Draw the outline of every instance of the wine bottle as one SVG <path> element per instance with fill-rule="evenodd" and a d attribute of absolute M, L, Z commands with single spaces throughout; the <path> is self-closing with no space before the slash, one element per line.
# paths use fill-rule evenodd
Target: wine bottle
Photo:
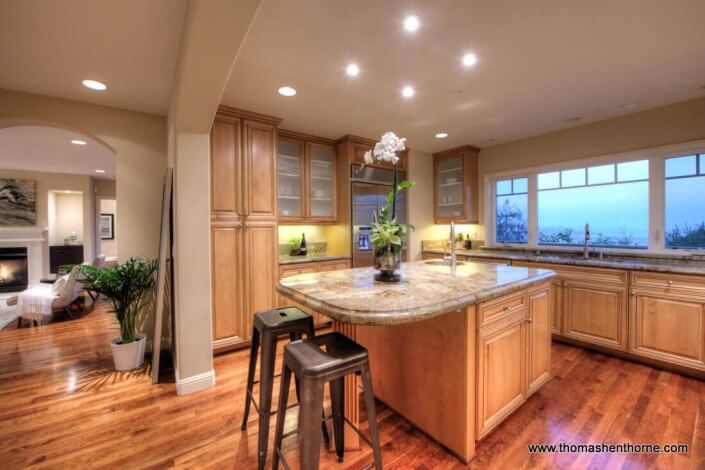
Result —
<path fill-rule="evenodd" d="M 305 233 L 302 233 L 302 236 L 301 241 L 299 254 L 302 256 L 306 256 L 307 254 L 307 245 L 305 237 Z"/>

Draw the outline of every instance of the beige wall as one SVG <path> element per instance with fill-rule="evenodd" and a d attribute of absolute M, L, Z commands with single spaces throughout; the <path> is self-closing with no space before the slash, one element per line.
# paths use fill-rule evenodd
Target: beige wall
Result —
<path fill-rule="evenodd" d="M 75 233 L 77 237 L 77 243 L 82 243 L 90 237 L 84 234 L 84 225 L 89 226 L 91 214 L 84 210 L 83 204 L 84 198 L 84 192 L 72 192 L 68 193 L 55 191 L 50 193 L 49 198 L 53 200 L 53 211 L 49 210 L 49 241 L 50 245 L 56 245 L 63 244 L 65 239 Z M 83 223 L 87 215 L 89 217 L 86 224 Z"/>
<path fill-rule="evenodd" d="M 483 149 L 480 154 L 480 181 L 484 181 L 484 175 L 492 173 L 622 152 L 691 141 L 705 138 L 705 98 L 702 98 L 602 121 L 512 142 Z M 481 213 L 485 207 L 482 201 L 483 191 L 481 195 Z"/>
<path fill-rule="evenodd" d="M 158 251 L 162 182 L 166 166 L 166 121 L 164 117 L 75 102 L 67 100 L 0 89 L 0 128 L 15 124 L 28 123 L 44 124 L 71 129 L 102 142 L 114 150 L 116 159 L 116 190 L 120 203 L 118 207 L 118 218 L 123 222 L 118 230 L 119 250 L 122 257 L 141 256 L 156 257 Z M 85 198 L 93 204 L 93 198 Z"/>
<path fill-rule="evenodd" d="M 36 181 L 36 195 L 37 227 L 49 228 L 49 193 L 53 191 L 76 191 L 86 195 L 91 195 L 91 180 L 90 176 L 15 170 L 6 170 L 0 169 L 0 178 L 26 179 Z M 82 232 L 78 234 L 84 245 L 84 256 L 87 260 L 92 256 L 94 238 L 92 230 L 93 226 L 93 207 L 89 197 L 84 197 L 82 200 L 83 214 Z M 48 274 L 48 244 L 53 243 L 63 244 L 63 236 L 55 240 L 48 240 L 44 250 L 43 275 Z"/>
<path fill-rule="evenodd" d="M 433 212 L 433 159 L 431 154 L 410 149 L 409 151 L 408 172 L 407 179 L 416 183 L 414 187 L 408 190 L 408 215 L 409 223 L 415 226 L 415 231 L 411 232 L 408 249 L 410 261 L 420 259 L 421 251 L 421 241 L 430 237 L 434 227 Z"/>

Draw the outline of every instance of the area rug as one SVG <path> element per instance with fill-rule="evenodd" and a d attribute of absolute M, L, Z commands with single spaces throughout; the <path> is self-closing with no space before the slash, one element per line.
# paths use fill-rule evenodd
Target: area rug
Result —
<path fill-rule="evenodd" d="M 0 330 L 1 330 L 12 323 L 16 321 L 19 315 L 19 309 L 17 305 L 11 306 L 7 306 L 5 299 L 0 299 Z"/>

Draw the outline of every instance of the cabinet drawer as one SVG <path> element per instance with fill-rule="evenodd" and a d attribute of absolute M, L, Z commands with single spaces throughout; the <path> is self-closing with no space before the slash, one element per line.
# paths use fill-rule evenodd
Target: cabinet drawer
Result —
<path fill-rule="evenodd" d="M 318 271 L 332 271 L 336 270 L 347 269 L 351 267 L 351 262 L 348 260 L 337 260 L 333 261 L 322 262 L 318 263 Z"/>
<path fill-rule="evenodd" d="M 303 263 L 301 264 L 286 265 L 280 267 L 280 278 L 282 278 L 297 275 L 299 274 L 312 273 L 316 272 L 316 263 Z"/>
<path fill-rule="evenodd" d="M 520 316 L 525 317 L 527 312 L 526 305 L 526 298 L 524 290 L 510 297 L 504 297 L 481 304 L 480 309 L 479 328 L 482 329 L 499 321 L 505 320 L 511 317 Z"/>
<path fill-rule="evenodd" d="M 647 288 L 651 289 L 655 288 L 684 291 L 695 294 L 705 295 L 705 277 L 673 274 L 669 274 L 645 272 L 637 272 L 633 271 L 631 274 L 631 286 L 634 288 Z"/>
<path fill-rule="evenodd" d="M 512 266 L 529 267 L 553 270 L 563 280 L 567 279 L 600 283 L 607 282 L 612 283 L 627 284 L 629 271 L 607 268 L 598 268 L 537 262 L 521 261 L 512 261 Z"/>

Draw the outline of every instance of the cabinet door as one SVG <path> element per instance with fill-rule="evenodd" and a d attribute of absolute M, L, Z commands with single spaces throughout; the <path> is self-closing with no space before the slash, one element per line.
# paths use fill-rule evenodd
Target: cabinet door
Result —
<path fill-rule="evenodd" d="M 242 213 L 241 198 L 241 160 L 240 156 L 241 146 L 241 121 L 237 119 L 222 120 L 216 118 L 211 131 L 211 209 L 214 214 L 231 218 Z"/>
<path fill-rule="evenodd" d="M 649 291 L 633 291 L 631 298 L 631 317 L 630 352 L 643 356 L 699 369 L 705 369 L 705 300 L 701 297 L 674 294 L 653 289 Z"/>
<path fill-rule="evenodd" d="M 598 284 L 594 282 L 584 283 L 573 281 L 566 281 L 563 288 L 564 304 L 564 335 L 568 337 L 594 344 L 623 350 L 627 350 L 627 292 L 626 287 Z"/>
<path fill-rule="evenodd" d="M 246 316 L 253 316 L 256 312 L 265 311 L 277 307 L 278 297 L 276 286 L 279 278 L 277 249 L 278 233 L 276 222 L 253 222 L 248 220 L 246 226 L 244 250 L 246 261 L 245 266 L 246 300 Z"/>
<path fill-rule="evenodd" d="M 309 220 L 319 222 L 332 222 L 336 220 L 336 186 L 335 182 L 336 168 L 336 152 L 334 147 L 320 144 L 307 143 L 308 204 L 307 203 Z"/>
<path fill-rule="evenodd" d="M 305 203 L 304 199 L 305 191 L 304 164 L 304 142 L 281 137 L 278 139 L 277 154 L 278 209 L 279 219 L 283 222 L 305 222 Z"/>
<path fill-rule="evenodd" d="M 275 149 L 276 130 L 273 125 L 245 120 L 244 125 L 245 140 L 243 149 L 244 157 L 245 189 L 244 193 L 247 203 L 245 209 L 247 216 L 266 220 L 276 220 L 277 214 Z"/>
<path fill-rule="evenodd" d="M 211 231 L 212 243 L 213 342 L 213 346 L 216 350 L 239 345 L 246 342 L 250 337 L 252 325 L 250 315 L 246 315 L 244 310 L 243 293 L 243 233 L 241 225 L 235 224 L 233 226 L 213 227 Z"/>
<path fill-rule="evenodd" d="M 496 325 L 480 332 L 478 338 L 478 357 L 476 430 L 478 439 L 486 434 L 506 417 L 525 400 L 526 380 L 525 334 L 524 329 L 525 322 L 523 314 L 514 321 L 505 322 L 500 325 Z"/>
<path fill-rule="evenodd" d="M 527 322 L 527 335 L 528 355 L 527 359 L 528 373 L 528 396 L 534 392 L 550 378 L 551 325 L 551 289 L 546 288 L 529 294 L 528 304 L 529 308 L 529 318 Z"/>
<path fill-rule="evenodd" d="M 437 223 L 448 222 L 452 220 L 459 221 L 466 219 L 465 204 L 465 173 L 464 158 L 462 154 L 454 156 L 434 159 L 434 186 L 435 218 Z"/>

